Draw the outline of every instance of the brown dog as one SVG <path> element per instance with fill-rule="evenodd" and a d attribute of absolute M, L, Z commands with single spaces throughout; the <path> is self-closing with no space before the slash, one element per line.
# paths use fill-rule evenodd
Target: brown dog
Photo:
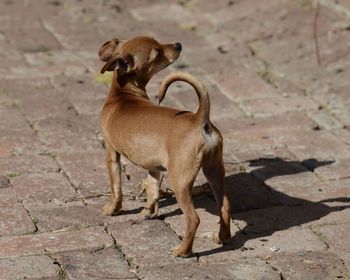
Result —
<path fill-rule="evenodd" d="M 121 167 L 120 158 L 121 154 L 135 164 L 149 170 L 146 186 L 147 196 L 147 204 L 142 213 L 146 217 L 156 216 L 158 211 L 160 186 L 160 172 L 167 170 L 175 196 L 184 214 L 186 223 L 186 230 L 181 244 L 172 250 L 175 256 L 187 257 L 191 255 L 194 237 L 200 221 L 194 207 L 191 195 L 191 188 L 198 172 L 201 167 L 211 186 L 217 202 L 220 219 L 220 233 L 214 236 L 214 240 L 219 243 L 223 243 L 231 238 L 230 229 L 230 205 L 226 194 L 224 178 L 225 174 L 222 155 L 222 136 L 215 126 L 209 121 L 209 112 L 210 106 L 208 93 L 204 87 L 197 79 L 186 73 L 177 73 L 167 76 L 162 85 L 159 97 L 160 103 L 164 97 L 167 89 L 173 81 L 185 81 L 192 85 L 196 91 L 200 103 L 198 110 L 195 114 L 164 107 L 157 106 L 150 102 L 145 90 L 146 85 L 152 76 L 176 60 L 182 49 L 181 44 L 161 44 L 152 38 L 146 37 L 138 37 L 125 41 L 114 39 L 103 44 L 99 51 L 99 56 L 102 61 L 106 62 L 100 72 L 114 71 L 113 79 L 109 93 L 101 114 L 101 130 L 104 138 L 107 151 L 107 162 L 111 185 L 111 201 L 102 209 L 105 214 L 110 215 L 118 213 L 122 207 Z"/>

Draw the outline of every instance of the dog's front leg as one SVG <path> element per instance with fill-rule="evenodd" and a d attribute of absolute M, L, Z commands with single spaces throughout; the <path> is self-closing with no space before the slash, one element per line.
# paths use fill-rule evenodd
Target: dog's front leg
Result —
<path fill-rule="evenodd" d="M 117 214 L 121 210 L 122 206 L 122 197 L 121 174 L 121 169 L 120 154 L 110 148 L 107 148 L 107 163 L 110 180 L 111 194 L 111 198 L 110 202 L 106 204 L 102 210 L 104 214 L 109 215 Z"/>
<path fill-rule="evenodd" d="M 145 207 L 142 211 L 140 215 L 146 219 L 150 219 L 156 217 L 158 213 L 159 206 L 160 192 L 160 172 L 156 171 L 149 171 L 148 177 L 147 178 L 145 182 L 145 186 L 147 195 L 147 202 Z"/>

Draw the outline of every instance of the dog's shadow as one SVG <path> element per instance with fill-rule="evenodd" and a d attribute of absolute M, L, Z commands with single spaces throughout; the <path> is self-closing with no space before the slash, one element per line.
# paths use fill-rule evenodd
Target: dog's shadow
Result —
<path fill-rule="evenodd" d="M 305 160 L 301 162 L 297 161 L 288 161 L 278 158 L 262 158 L 249 161 L 249 166 L 255 168 L 250 172 L 241 172 L 225 177 L 232 209 L 232 218 L 244 221 L 246 225 L 234 234 L 230 242 L 225 246 L 206 251 L 197 252 L 197 255 L 202 256 L 209 255 L 229 250 L 242 249 L 248 240 L 270 236 L 276 231 L 282 230 L 308 223 L 322 218 L 332 212 L 339 211 L 350 207 L 350 204 L 343 204 L 340 206 L 331 206 L 324 204 L 327 202 L 333 202 L 350 203 L 350 197 L 343 197 L 329 198 L 316 202 L 288 195 L 282 192 L 276 190 L 263 183 L 267 180 L 279 176 L 296 174 L 308 171 L 312 171 L 318 167 L 334 163 L 334 161 L 318 161 L 314 159 Z M 159 217 L 160 219 L 183 214 L 179 208 L 175 210 L 164 214 Z M 161 207 L 170 205 L 177 202 L 173 197 L 161 200 Z M 204 207 L 206 211 L 216 215 L 211 207 L 206 208 L 202 202 L 200 207 Z M 288 185 L 293 189 L 293 182 L 288 182 Z M 196 205 L 196 199 L 194 201 Z"/>

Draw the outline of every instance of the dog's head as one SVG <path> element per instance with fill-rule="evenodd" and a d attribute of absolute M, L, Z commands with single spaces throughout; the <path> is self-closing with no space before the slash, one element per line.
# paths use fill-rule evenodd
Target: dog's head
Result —
<path fill-rule="evenodd" d="M 141 36 L 140 37 L 136 37 L 129 40 L 123 40 L 113 39 L 103 44 L 100 48 L 98 53 L 101 60 L 106 62 L 102 68 L 101 73 L 108 71 L 116 71 L 118 78 L 141 80 L 147 83 L 152 76 L 172 63 L 179 57 L 182 47 L 180 43 L 168 44 L 161 44 L 151 37 Z"/>

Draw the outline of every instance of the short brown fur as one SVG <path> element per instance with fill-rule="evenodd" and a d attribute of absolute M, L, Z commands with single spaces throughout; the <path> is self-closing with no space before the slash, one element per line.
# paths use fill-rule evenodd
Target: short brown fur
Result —
<path fill-rule="evenodd" d="M 149 174 L 146 181 L 147 201 L 146 206 L 142 212 L 143 217 L 155 217 L 158 213 L 160 185 L 160 172 L 167 170 L 171 184 L 177 200 L 185 216 L 186 228 L 184 236 L 180 245 L 173 249 L 174 256 L 189 257 L 192 253 L 192 246 L 196 231 L 200 221 L 194 207 L 191 195 L 191 187 L 201 167 L 211 186 L 218 205 L 218 211 L 220 218 L 220 229 L 218 234 L 214 236 L 214 240 L 219 243 L 223 243 L 231 238 L 230 227 L 230 205 L 226 194 L 225 183 L 225 173 L 222 155 L 222 148 L 223 142 L 221 134 L 209 119 L 209 98 L 206 90 L 202 84 L 190 74 L 184 73 L 174 73 L 166 77 L 161 87 L 160 94 L 160 102 L 164 97 L 167 89 L 172 82 L 180 80 L 190 83 L 195 89 L 200 101 L 197 113 L 185 112 L 170 108 L 157 106 L 150 102 L 145 89 L 146 85 L 152 76 L 175 61 L 181 52 L 181 44 L 161 44 L 152 38 L 143 36 L 124 41 L 113 39 L 102 45 L 99 51 L 99 58 L 106 63 L 100 71 L 114 71 L 111 87 L 100 117 L 100 124 L 107 151 L 107 164 L 110 178 L 111 192 L 111 200 L 102 210 L 107 215 L 117 214 L 122 207 L 121 167 L 120 158 L 121 154 L 135 164 L 148 170 Z"/>

